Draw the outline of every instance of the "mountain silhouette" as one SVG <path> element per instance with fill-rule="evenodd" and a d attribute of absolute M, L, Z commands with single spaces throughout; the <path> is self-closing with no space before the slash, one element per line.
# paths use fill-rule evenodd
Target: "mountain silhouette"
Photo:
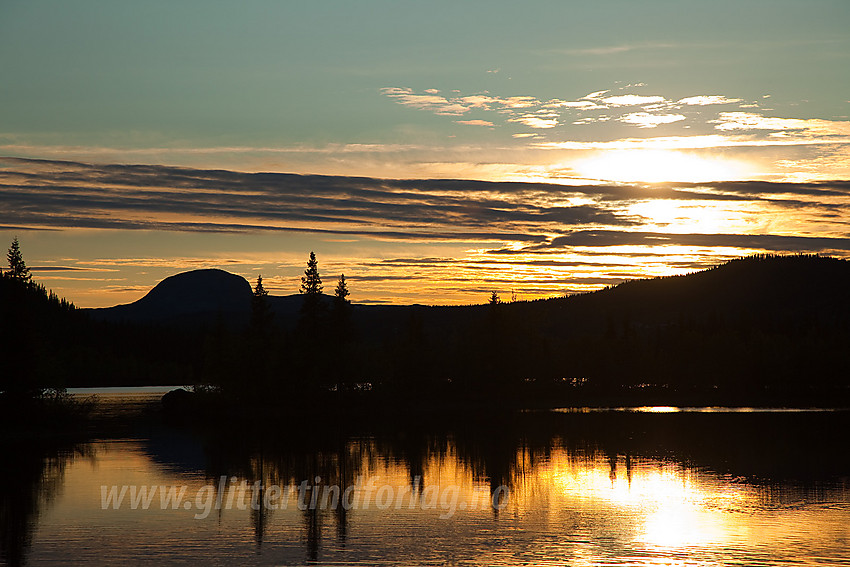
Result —
<path fill-rule="evenodd" d="M 106 321 L 145 322 L 197 322 L 219 317 L 243 319 L 249 310 L 252 291 L 251 286 L 245 278 L 219 269 L 200 269 L 174 275 L 164 279 L 139 300 L 131 303 L 108 308 L 92 309 L 90 312 L 93 318 Z"/>
<path fill-rule="evenodd" d="M 132 303 L 105 308 L 96 308 L 88 311 L 95 320 L 115 322 L 140 323 L 176 323 L 189 325 L 211 323 L 221 319 L 225 322 L 237 326 L 247 323 L 251 307 L 252 286 L 244 277 L 218 269 L 200 269 L 181 273 L 165 278 L 140 299 Z M 286 296 L 268 296 L 269 305 L 276 318 L 283 322 L 294 321 L 304 300 L 300 293 Z M 322 295 L 324 304 L 330 304 L 332 296 Z"/>
<path fill-rule="evenodd" d="M 540 329 L 555 335 L 574 334 L 580 328 L 584 333 L 611 323 L 605 319 L 615 316 L 641 327 L 665 326 L 681 317 L 749 313 L 780 315 L 843 312 L 849 302 L 846 290 L 850 288 L 850 262 L 828 257 L 796 255 L 792 256 L 755 256 L 731 261 L 709 269 L 685 275 L 633 280 L 603 290 L 572 296 L 504 304 L 506 310 L 522 313 L 540 325 Z M 135 323 L 206 323 L 222 318 L 234 325 L 246 324 L 250 311 L 251 284 L 244 278 L 219 269 L 202 269 L 181 273 L 164 279 L 142 298 L 130 304 L 88 310 L 92 317 L 99 320 Z M 447 306 L 357 304 L 353 306 L 356 319 L 362 323 L 367 334 L 381 330 L 388 336 L 396 334 L 414 312 L 426 328 L 438 332 L 440 328 L 457 326 L 486 312 L 487 305 Z M 303 298 L 298 293 L 285 296 L 268 295 L 269 305 L 279 326 L 290 329 L 297 318 Z M 328 306 L 334 298 L 323 294 L 323 300 Z"/>
<path fill-rule="evenodd" d="M 588 384 L 596 395 L 634 396 L 636 392 L 677 392 L 678 402 L 707 403 L 794 401 L 850 400 L 850 386 L 845 355 L 850 333 L 850 260 L 800 255 L 746 257 L 692 274 L 630 281 L 598 291 L 565 297 L 491 305 L 441 306 L 407 305 L 353 305 L 347 327 L 328 310 L 316 343 L 323 357 L 305 356 L 299 326 L 302 295 L 267 297 L 274 318 L 265 340 L 269 341 L 266 376 L 304 381 L 299 373 L 306 364 L 329 364 L 317 376 L 344 370 L 375 385 L 389 396 L 411 393 L 422 398 L 458 395 L 477 400 L 485 393 L 491 396 L 531 395 L 528 384 L 542 385 L 532 395 L 548 400 L 543 384 Z M 79 348 L 66 358 L 78 365 L 52 364 L 49 368 L 68 368 L 66 382 L 77 382 L 82 374 L 88 386 L 106 380 L 170 383 L 214 381 L 239 374 L 255 355 L 250 342 L 251 286 L 244 278 L 219 270 L 199 270 L 168 277 L 135 303 L 88 311 L 95 324 L 69 335 Z M 592 395 L 559 389 L 559 395 Z"/>

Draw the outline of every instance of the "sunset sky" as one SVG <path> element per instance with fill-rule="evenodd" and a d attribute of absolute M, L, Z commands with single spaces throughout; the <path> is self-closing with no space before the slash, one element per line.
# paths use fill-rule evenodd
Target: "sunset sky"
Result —
<path fill-rule="evenodd" d="M 346 272 L 355 302 L 483 303 L 491 290 L 528 299 L 591 290 L 636 277 L 685 273 L 754 252 L 816 252 L 850 258 L 850 1 L 840 0 L 516 2 L 142 2 L 98 1 L 51 2 L 6 0 L 0 6 L 0 237 L 6 247 L 16 234 L 36 279 L 83 307 L 133 302 L 165 276 L 193 268 L 219 267 L 253 280 L 261 273 L 273 294 L 296 294 L 308 254 L 314 249 L 329 292 L 338 273 Z"/>

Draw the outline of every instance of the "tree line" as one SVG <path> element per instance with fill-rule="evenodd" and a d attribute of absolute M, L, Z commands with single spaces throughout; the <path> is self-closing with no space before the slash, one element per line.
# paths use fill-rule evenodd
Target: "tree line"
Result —
<path fill-rule="evenodd" d="M 196 389 L 217 391 L 232 399 L 258 403 L 269 400 L 276 394 L 321 395 L 329 391 L 343 391 L 353 387 L 351 368 L 353 362 L 354 332 L 349 288 L 344 273 L 339 276 L 331 301 L 323 293 L 324 287 L 315 253 L 311 250 L 300 286 L 301 304 L 295 328 L 290 331 L 284 323 L 276 321 L 262 277 L 258 276 L 252 290 L 250 320 L 244 332 L 234 331 L 220 320 L 207 335 L 202 367 L 196 375 Z"/>
<path fill-rule="evenodd" d="M 426 406 L 436 401 L 456 403 L 603 403 L 653 402 L 728 403 L 737 396 L 744 402 L 762 399 L 847 398 L 849 378 L 842 354 L 850 339 L 850 262 L 815 256 L 750 257 L 690 276 L 636 281 L 593 293 L 538 301 L 502 301 L 495 290 L 484 305 L 443 307 L 352 305 L 346 276 L 338 277 L 333 295 L 326 295 L 315 252 L 310 253 L 301 281 L 301 307 L 291 322 L 275 312 L 261 275 L 252 286 L 250 315 L 242 326 L 224 318 L 194 326 L 97 322 L 33 282 L 16 238 L 6 255 L 10 266 L 2 274 L 2 326 L 0 391 L 28 397 L 68 385 L 120 385 L 193 384 L 198 391 L 241 406 L 303 410 L 331 400 L 386 400 Z"/>
<path fill-rule="evenodd" d="M 79 315 L 73 304 L 33 281 L 30 269 L 24 259 L 16 236 L 7 252 L 8 269 L 0 271 L 0 362 L 0 390 L 6 397 L 18 399 L 30 399 L 60 392 L 65 388 L 62 382 L 62 359 L 72 356 L 72 346 L 67 344 L 79 319 Z"/>

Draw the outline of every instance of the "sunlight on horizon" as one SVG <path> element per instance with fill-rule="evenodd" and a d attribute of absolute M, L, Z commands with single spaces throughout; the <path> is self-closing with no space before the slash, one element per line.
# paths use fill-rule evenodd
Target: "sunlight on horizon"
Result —
<path fill-rule="evenodd" d="M 644 223 L 644 230 L 671 233 L 725 233 L 750 232 L 753 227 L 754 206 L 747 202 L 718 202 L 709 204 L 694 200 L 670 199 L 649 199 L 631 204 L 627 207 L 628 213 L 640 216 Z"/>
<path fill-rule="evenodd" d="M 747 177 L 748 168 L 739 161 L 703 157 L 672 150 L 617 150 L 602 152 L 589 158 L 576 161 L 573 166 L 582 176 L 593 179 L 622 182 L 663 182 L 668 181 L 691 182 L 702 182 L 741 179 Z"/>

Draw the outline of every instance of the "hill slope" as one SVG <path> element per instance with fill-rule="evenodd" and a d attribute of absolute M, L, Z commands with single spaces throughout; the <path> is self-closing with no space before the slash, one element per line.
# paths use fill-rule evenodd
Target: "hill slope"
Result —
<path fill-rule="evenodd" d="M 181 273 L 164 279 L 142 298 L 132 303 L 106 308 L 89 310 L 91 315 L 95 319 L 107 321 L 123 321 L 136 323 L 149 322 L 191 322 L 223 316 L 227 318 L 234 317 L 244 319 L 250 308 L 251 286 L 243 277 L 218 269 L 202 269 Z"/>
<path fill-rule="evenodd" d="M 572 335 L 595 332 L 620 323 L 644 328 L 670 325 L 682 319 L 731 316 L 747 313 L 760 317 L 810 317 L 819 312 L 835 317 L 846 311 L 850 297 L 850 261 L 814 256 L 769 256 L 739 259 L 702 271 L 686 275 L 630 281 L 605 290 L 564 298 L 504 304 L 500 308 L 517 316 L 532 319 L 548 333 Z M 250 312 L 251 286 L 244 278 L 218 269 L 205 269 L 187 272 L 166 278 L 141 299 L 130 304 L 87 310 L 97 320 L 137 323 L 208 322 L 219 316 L 244 325 Z M 414 316 L 426 327 L 442 334 L 444 326 L 457 327 L 482 316 L 488 309 L 486 305 L 444 307 L 415 305 L 398 306 L 354 305 L 355 318 L 366 326 L 365 332 L 382 328 L 392 336 Z M 299 293 L 287 296 L 268 296 L 269 303 L 278 325 L 291 330 L 303 301 Z M 331 296 L 323 296 L 327 306 L 332 300 Z"/>
<path fill-rule="evenodd" d="M 243 278 L 215 270 L 192 272 L 165 279 L 144 298 L 132 304 L 93 312 L 97 318 L 133 322 L 179 323 L 183 331 L 175 331 L 157 352 L 167 352 L 170 366 L 199 382 L 216 382 L 210 375 L 241 376 L 246 365 L 255 364 L 270 380 L 305 384 L 317 376 L 315 387 L 330 387 L 334 376 L 346 375 L 353 383 L 368 382 L 391 395 L 413 395 L 425 399 L 450 396 L 473 399 L 524 394 L 538 400 L 565 396 L 587 401 L 603 399 L 643 399 L 636 392 L 659 392 L 656 402 L 675 391 L 668 400 L 719 403 L 802 400 L 811 392 L 819 393 L 807 399 L 850 399 L 850 366 L 845 355 L 850 336 L 850 261 L 812 256 L 745 258 L 689 275 L 628 282 L 601 291 L 564 298 L 503 304 L 448 307 L 354 305 L 350 326 L 340 330 L 330 317 L 314 342 L 304 343 L 294 330 L 302 300 L 300 296 L 268 297 L 275 316 L 263 350 L 257 351 L 245 331 L 250 309 L 250 286 Z M 135 342 L 152 334 L 141 330 L 131 345 L 137 362 L 159 347 L 137 348 Z M 224 319 L 230 323 L 223 332 L 196 324 Z M 558 384 L 557 389 L 532 389 L 527 384 Z M 581 391 L 562 388 L 564 383 L 588 385 Z"/>

